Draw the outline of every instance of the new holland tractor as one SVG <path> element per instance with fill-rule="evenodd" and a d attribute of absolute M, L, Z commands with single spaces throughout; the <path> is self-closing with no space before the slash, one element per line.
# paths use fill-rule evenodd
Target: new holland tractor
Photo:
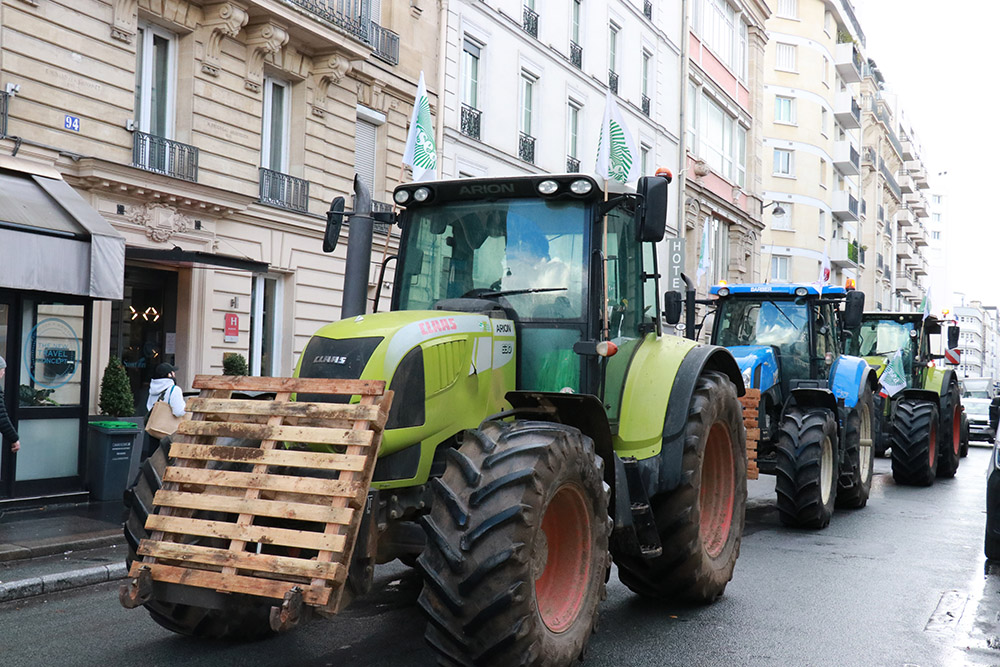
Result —
<path fill-rule="evenodd" d="M 891 449 L 892 473 L 896 483 L 910 485 L 931 485 L 936 477 L 951 478 L 957 473 L 963 449 L 967 451 L 967 436 L 963 436 L 963 412 L 958 377 L 954 370 L 944 367 L 945 355 L 931 354 L 933 339 L 945 330 L 948 321 L 916 313 L 869 312 L 864 314 L 862 322 L 851 341 L 851 353 L 864 357 L 886 386 L 875 452 L 881 455 Z M 957 347 L 960 332 L 958 325 L 947 328 L 948 350 Z M 900 376 L 895 383 L 887 382 L 887 369 L 892 363 L 896 368 L 888 373 Z"/>
<path fill-rule="evenodd" d="M 401 226 L 390 311 L 366 313 L 372 230 L 371 198 L 356 179 L 355 212 L 344 215 L 342 199 L 330 209 L 326 249 L 333 250 L 343 217 L 350 215 L 343 320 L 319 328 L 306 345 L 295 373 L 299 378 L 382 379 L 394 393 L 361 532 L 345 586 L 355 595 L 369 590 L 374 564 L 397 559 L 420 568 L 425 582 L 418 602 L 428 619 L 426 638 L 443 664 L 568 665 L 584 655 L 614 558 L 621 581 L 639 596 L 707 604 L 720 596 L 731 578 L 740 548 L 746 498 L 745 432 L 741 413 L 742 373 L 726 349 L 662 334 L 655 245 L 664 236 L 669 176 L 642 177 L 635 192 L 606 191 L 591 176 L 572 174 L 413 183 L 398 187 L 393 196 L 402 213 L 375 216 Z M 198 625 L 171 628 L 199 635 Z M 145 603 L 157 619 L 157 600 Z"/>
<path fill-rule="evenodd" d="M 828 525 L 835 506 L 853 508 L 867 505 L 873 473 L 873 443 L 875 374 L 862 359 L 844 353 L 845 341 L 862 316 L 864 294 L 839 287 L 787 284 L 743 284 L 711 287 L 716 313 L 710 341 L 731 351 L 738 362 L 746 387 L 759 391 L 758 417 L 759 435 L 756 464 L 761 473 L 776 475 L 777 504 L 781 522 L 790 526 L 820 529 Z"/>

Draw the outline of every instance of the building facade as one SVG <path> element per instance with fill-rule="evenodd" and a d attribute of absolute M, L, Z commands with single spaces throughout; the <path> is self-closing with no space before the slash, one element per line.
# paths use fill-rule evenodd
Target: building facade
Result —
<path fill-rule="evenodd" d="M 684 232 L 688 249 L 686 270 L 689 276 L 696 275 L 701 246 L 707 238 L 711 266 L 700 288 L 725 280 L 731 282 L 755 282 L 761 280 L 760 250 L 761 234 L 764 228 L 762 213 L 762 111 L 764 106 L 761 89 L 764 78 L 766 33 L 763 25 L 771 13 L 766 3 L 745 1 L 732 4 L 723 0 L 694 0 L 688 4 L 690 15 L 686 22 L 690 27 L 686 42 L 687 70 L 684 115 Z"/>
<path fill-rule="evenodd" d="M 165 360 L 181 367 L 179 383 L 187 391 L 196 373 L 219 373 L 226 353 L 246 355 L 254 374 L 289 375 L 309 336 L 323 323 L 339 318 L 345 244 L 329 256 L 321 252 L 326 210 L 334 196 L 351 194 L 355 172 L 381 203 L 403 175 L 400 165 L 419 72 L 437 72 L 438 8 L 431 2 L 264 0 L 205 2 L 194 0 L 4 0 L 0 6 L 4 136 L 0 144 L 27 171 L 49 170 L 66 182 L 125 242 L 120 295 L 68 305 L 57 290 L 40 297 L 0 282 L 0 302 L 9 303 L 0 351 L 9 361 L 5 395 L 23 399 L 11 407 L 25 444 L 19 454 L 0 453 L 0 498 L 81 491 L 87 414 L 96 412 L 100 376 L 111 355 L 124 359 L 140 411 L 153 367 Z M 86 364 L 53 366 L 57 379 L 85 388 L 63 401 L 44 374 L 30 371 L 40 339 L 31 329 L 38 321 L 61 320 Z M 376 262 L 396 243 L 384 228 L 376 236 Z"/>

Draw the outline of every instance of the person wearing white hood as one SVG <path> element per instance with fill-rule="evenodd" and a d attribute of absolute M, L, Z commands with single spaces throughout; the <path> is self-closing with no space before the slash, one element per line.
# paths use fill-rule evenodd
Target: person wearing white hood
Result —
<path fill-rule="evenodd" d="M 162 400 L 168 403 L 175 417 L 183 417 L 186 411 L 186 405 L 181 388 L 177 386 L 175 379 L 178 368 L 168 363 L 162 363 L 156 366 L 150 384 L 146 407 L 147 415 L 155 403 Z M 142 457 L 146 458 L 153 453 L 160 443 L 147 433 L 143 450 Z"/>

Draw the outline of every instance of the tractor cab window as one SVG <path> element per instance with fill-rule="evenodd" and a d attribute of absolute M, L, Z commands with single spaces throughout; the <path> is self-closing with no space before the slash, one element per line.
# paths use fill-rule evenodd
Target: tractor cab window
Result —
<path fill-rule="evenodd" d="M 643 245 L 635 240 L 636 234 L 634 219 L 630 212 L 618 208 L 611 211 L 607 216 L 608 232 L 607 254 L 609 333 L 612 340 L 639 337 L 639 324 L 644 320 L 649 321 L 656 315 L 647 311 L 654 308 L 655 301 L 649 300 L 649 307 L 644 307 L 644 286 L 642 281 L 643 265 Z"/>
<path fill-rule="evenodd" d="M 891 358 L 901 349 L 904 369 L 908 375 L 912 372 L 912 364 L 918 342 L 918 333 L 913 322 L 901 322 L 890 320 L 869 320 L 862 323 L 858 334 L 852 342 L 852 352 L 858 356 L 869 357 L 873 356 Z"/>
<path fill-rule="evenodd" d="M 526 200 L 511 199 L 488 202 L 460 202 L 416 209 L 411 217 L 401 270 L 399 308 L 405 310 L 428 309 L 441 299 L 479 296 L 488 293 L 503 296 L 521 320 L 582 320 L 584 316 L 583 290 L 586 275 L 587 217 L 583 203 L 536 199 Z"/>
<path fill-rule="evenodd" d="M 815 358 L 818 365 L 818 377 L 827 377 L 829 368 L 826 364 L 826 355 L 831 354 L 835 358 L 838 352 L 835 331 L 836 316 L 830 306 L 825 304 L 814 310 L 815 318 L 814 329 L 816 333 L 816 353 Z"/>
<path fill-rule="evenodd" d="M 809 317 L 811 309 L 807 303 L 799 303 L 789 300 L 758 300 L 736 298 L 725 300 L 721 312 L 717 317 L 717 345 L 728 347 L 741 346 L 774 346 L 780 358 L 781 372 L 784 379 L 805 379 L 810 377 Z"/>

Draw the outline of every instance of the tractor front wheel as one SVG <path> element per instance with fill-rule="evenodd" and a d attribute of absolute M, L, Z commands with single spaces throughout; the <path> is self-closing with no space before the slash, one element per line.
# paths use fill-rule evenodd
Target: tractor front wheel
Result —
<path fill-rule="evenodd" d="M 957 387 L 953 385 L 948 393 L 948 400 L 942 410 L 941 425 L 939 459 L 936 475 L 940 478 L 954 478 L 960 464 L 961 454 L 961 428 L 962 408 Z"/>
<path fill-rule="evenodd" d="M 932 484 L 936 475 L 938 463 L 937 447 L 938 443 L 939 416 L 937 406 L 932 402 L 916 399 L 902 399 L 897 404 L 893 421 L 891 448 L 892 452 L 892 475 L 897 484 L 905 485 L 928 486 Z"/>
<path fill-rule="evenodd" d="M 746 478 L 746 448 L 741 406 L 734 385 L 724 374 L 709 371 L 699 378 L 690 402 L 684 442 L 682 482 L 675 490 L 653 497 L 651 504 L 663 551 L 659 557 L 649 560 L 636 557 L 617 558 L 619 578 L 627 587 L 640 595 L 708 604 L 721 596 L 732 576 L 739 553 L 744 523 L 747 491 Z"/>
<path fill-rule="evenodd" d="M 787 526 L 807 528 L 824 528 L 829 524 L 835 505 L 837 470 L 837 423 L 831 410 L 816 408 L 808 409 L 790 408 L 782 421 L 777 445 L 776 488 L 780 521 Z"/>
<path fill-rule="evenodd" d="M 848 508 L 861 508 L 865 506 L 869 497 L 873 475 L 874 461 L 874 441 L 877 437 L 877 424 L 871 387 L 866 386 L 855 407 L 848 415 L 846 426 L 846 470 L 841 471 L 836 498 L 836 506 Z"/>
<path fill-rule="evenodd" d="M 432 482 L 437 495 L 430 514 L 422 518 L 428 545 L 417 561 L 426 581 L 418 602 L 429 620 L 425 637 L 443 664 L 569 665 L 581 658 L 596 622 L 598 603 L 603 599 L 610 560 L 608 545 L 611 521 L 608 512 L 610 490 L 603 480 L 603 461 L 596 455 L 592 441 L 573 428 L 543 421 L 487 422 L 481 429 L 466 432 L 462 448 L 450 451 L 446 473 Z"/>

